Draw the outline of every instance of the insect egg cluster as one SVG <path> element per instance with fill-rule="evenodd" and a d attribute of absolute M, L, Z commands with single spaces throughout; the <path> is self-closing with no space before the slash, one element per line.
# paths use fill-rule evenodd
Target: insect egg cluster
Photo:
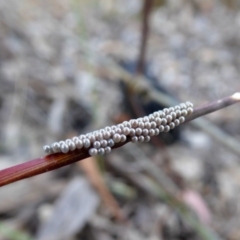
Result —
<path fill-rule="evenodd" d="M 106 153 L 110 153 L 114 145 L 119 143 L 123 143 L 130 139 L 132 143 L 143 142 L 148 142 L 152 136 L 155 136 L 162 132 L 167 132 L 179 125 L 185 121 L 185 117 L 189 115 L 193 112 L 193 104 L 190 102 L 186 102 L 173 107 L 162 109 L 164 110 L 157 111 L 147 116 L 141 118 L 135 119 L 128 121 L 124 121 L 123 123 L 116 125 L 110 127 L 108 126 L 102 129 L 85 134 L 63 141 L 55 142 L 50 145 L 46 145 L 43 147 L 46 154 L 59 153 L 67 153 L 76 149 L 81 149 L 83 148 L 88 149 L 89 155 L 93 156 L 98 155 L 102 155 Z"/>

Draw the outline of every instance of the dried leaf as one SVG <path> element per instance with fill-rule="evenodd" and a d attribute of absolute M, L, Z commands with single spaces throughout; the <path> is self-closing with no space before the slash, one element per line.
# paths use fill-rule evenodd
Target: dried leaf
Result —
<path fill-rule="evenodd" d="M 120 221 L 124 220 L 123 219 L 123 215 L 119 206 L 117 202 L 106 186 L 103 178 L 96 163 L 95 159 L 92 157 L 78 163 L 79 165 L 86 174 L 90 181 L 97 190 L 99 193 L 103 201 L 110 211 L 113 216 Z"/>

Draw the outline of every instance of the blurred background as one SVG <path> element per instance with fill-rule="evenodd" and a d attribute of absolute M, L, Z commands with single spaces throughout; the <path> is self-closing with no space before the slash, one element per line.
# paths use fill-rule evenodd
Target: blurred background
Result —
<path fill-rule="evenodd" d="M 46 144 L 144 115 L 167 106 L 172 101 L 182 102 L 191 101 L 196 106 L 230 95 L 240 89 L 240 2 L 236 0 L 102 0 L 0 0 L 0 170 L 44 155 L 42 146 Z M 130 143 L 106 156 L 88 159 L 72 165 L 0 188 L 0 240 L 78 240 L 142 239 L 157 240 L 197 239 L 210 240 L 225 239 L 240 240 L 240 151 L 236 147 L 240 138 L 240 111 L 237 105 L 206 116 L 204 122 L 185 124 L 177 130 L 153 139 L 150 143 L 140 144 Z M 149 93 L 157 93 L 158 100 L 152 99 Z M 141 86 L 148 85 L 149 91 L 142 91 Z M 166 93 L 171 101 L 163 100 Z"/>

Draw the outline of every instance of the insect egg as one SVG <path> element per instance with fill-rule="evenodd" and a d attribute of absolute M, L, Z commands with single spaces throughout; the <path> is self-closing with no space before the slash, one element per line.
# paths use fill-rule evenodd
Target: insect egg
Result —
<path fill-rule="evenodd" d="M 66 139 L 65 142 L 65 144 L 68 144 L 72 142 L 72 140 L 70 139 Z"/>
<path fill-rule="evenodd" d="M 135 133 L 136 134 L 134 129 L 130 129 L 130 131 L 129 135 L 133 137 L 134 135 L 135 137 Z"/>
<path fill-rule="evenodd" d="M 181 110 L 182 109 L 186 109 L 187 108 L 186 104 L 182 103 L 180 105 Z"/>
<path fill-rule="evenodd" d="M 126 120 L 124 126 L 130 128 L 131 128 L 131 124 L 128 122 Z"/>
<path fill-rule="evenodd" d="M 137 136 L 138 134 L 138 136 L 142 134 L 142 129 L 140 128 L 138 128 L 135 130 L 136 134 Z"/>
<path fill-rule="evenodd" d="M 172 120 L 172 116 L 171 115 L 167 115 L 166 117 L 167 123 L 170 123 Z"/>
<path fill-rule="evenodd" d="M 181 115 L 181 110 L 176 110 L 176 117 L 180 117 Z"/>
<path fill-rule="evenodd" d="M 167 120 L 164 118 L 163 117 L 161 125 L 162 124 L 164 127 L 167 123 Z"/>
<path fill-rule="evenodd" d="M 72 140 L 72 142 L 68 144 L 69 148 L 70 151 L 74 151 L 76 149 L 76 145 Z"/>
<path fill-rule="evenodd" d="M 149 131 L 149 136 L 154 136 L 155 134 L 155 130 L 151 129 Z"/>
<path fill-rule="evenodd" d="M 145 142 L 149 142 L 151 138 L 149 137 L 151 136 L 144 136 L 144 140 Z"/>
<path fill-rule="evenodd" d="M 105 126 L 105 130 L 109 132 L 110 131 L 112 130 L 111 127 L 107 126 L 106 128 Z"/>
<path fill-rule="evenodd" d="M 179 119 L 180 123 L 182 123 L 186 120 L 185 119 L 182 115 Z"/>
<path fill-rule="evenodd" d="M 73 143 L 74 142 L 78 140 L 79 140 L 79 138 L 75 136 L 75 137 L 72 138 Z"/>
<path fill-rule="evenodd" d="M 133 128 L 136 128 L 138 126 L 138 122 L 135 120 L 130 120 L 130 123 Z"/>
<path fill-rule="evenodd" d="M 61 152 L 64 153 L 68 153 L 69 152 L 69 148 L 67 144 L 61 144 L 60 149 L 61 147 Z"/>
<path fill-rule="evenodd" d="M 114 132 L 117 128 L 114 124 L 111 128 Z"/>
<path fill-rule="evenodd" d="M 154 131 L 155 131 L 154 135 L 157 136 L 155 135 L 159 135 L 160 131 L 160 130 L 156 128 Z"/>
<path fill-rule="evenodd" d="M 74 151 L 76 149 L 76 145 L 75 144 L 71 139 L 67 139 L 65 142 L 68 147 L 70 151 Z"/>
<path fill-rule="evenodd" d="M 163 111 L 159 111 L 159 117 L 162 118 L 166 116 L 164 112 Z"/>
<path fill-rule="evenodd" d="M 95 142 L 96 140 L 95 136 L 92 134 L 90 134 L 88 138 L 89 139 L 91 143 Z"/>
<path fill-rule="evenodd" d="M 179 126 L 180 122 L 178 119 L 175 119 L 174 122 L 175 126 Z"/>
<path fill-rule="evenodd" d="M 188 101 L 189 102 L 186 102 L 187 107 L 193 108 L 193 104 L 192 103 Z"/>
<path fill-rule="evenodd" d="M 161 118 L 157 117 L 155 120 L 155 121 L 158 127 L 159 126 L 160 126 L 162 121 Z"/>
<path fill-rule="evenodd" d="M 154 112 L 153 114 L 155 118 L 158 118 L 159 116 L 159 112 Z"/>
<path fill-rule="evenodd" d="M 143 117 L 143 122 L 149 122 L 149 118 L 150 117 L 147 116 Z"/>
<path fill-rule="evenodd" d="M 108 145 L 109 147 L 113 147 L 115 143 L 113 143 L 115 142 L 111 139 L 108 140 Z"/>
<path fill-rule="evenodd" d="M 159 131 L 162 132 L 164 131 L 164 126 L 162 125 L 159 126 Z"/>
<path fill-rule="evenodd" d="M 110 132 L 106 131 L 103 133 L 104 140 L 105 139 L 109 139 L 111 135 Z"/>
<path fill-rule="evenodd" d="M 144 136 L 139 136 L 138 139 L 139 142 L 144 142 L 144 138 L 145 140 Z"/>
<path fill-rule="evenodd" d="M 187 110 L 183 109 L 181 112 L 181 116 L 185 116 L 183 117 L 187 116 Z"/>
<path fill-rule="evenodd" d="M 81 139 L 87 138 L 86 137 L 86 136 L 82 134 L 78 137 Z"/>
<path fill-rule="evenodd" d="M 116 143 L 120 142 L 121 138 L 122 137 L 118 134 L 114 134 L 113 139 L 114 142 Z"/>
<path fill-rule="evenodd" d="M 167 124 L 164 128 L 164 132 L 169 132 L 170 130 L 170 128 Z"/>
<path fill-rule="evenodd" d="M 52 147 L 53 152 L 56 153 L 60 152 L 60 144 L 58 142 L 54 142 L 56 143 L 53 143 L 51 147 Z"/>
<path fill-rule="evenodd" d="M 149 117 L 149 121 L 154 121 L 155 119 L 155 118 L 153 114 L 150 114 Z"/>
<path fill-rule="evenodd" d="M 151 123 L 150 122 L 146 122 L 145 121 L 144 126 L 146 129 L 150 129 L 151 127 Z"/>
<path fill-rule="evenodd" d="M 89 148 L 91 144 L 90 140 L 88 139 L 84 139 L 83 142 L 83 144 L 85 148 Z"/>
<path fill-rule="evenodd" d="M 109 147 L 107 147 L 103 150 L 105 150 L 105 153 L 110 153 L 111 152 L 111 148 Z"/>
<path fill-rule="evenodd" d="M 96 135 L 95 136 L 96 140 L 101 140 L 103 137 L 102 133 L 98 132 L 94 134 Z"/>
<path fill-rule="evenodd" d="M 121 134 L 122 132 L 121 128 L 117 127 L 115 131 L 115 133 Z"/>
<path fill-rule="evenodd" d="M 127 135 L 130 133 L 130 129 L 127 127 L 126 126 L 123 130 L 123 132 L 126 136 Z"/>
<path fill-rule="evenodd" d="M 156 128 L 157 126 L 158 125 L 154 122 L 151 122 L 151 128 Z"/>
<path fill-rule="evenodd" d="M 176 115 L 177 117 L 176 112 L 171 112 L 171 115 L 173 120 L 176 119 Z"/>
<path fill-rule="evenodd" d="M 147 129 L 143 129 L 142 131 L 142 135 L 147 136 L 149 134 L 149 130 Z"/>
<path fill-rule="evenodd" d="M 138 142 L 138 137 L 135 136 L 131 138 L 131 141 L 134 143 Z"/>
<path fill-rule="evenodd" d="M 122 124 L 118 124 L 117 126 L 122 130 L 125 126 Z"/>
<path fill-rule="evenodd" d="M 74 141 L 77 149 L 81 149 L 83 147 L 83 143 L 82 140 L 78 139 Z"/>
<path fill-rule="evenodd" d="M 175 125 L 172 121 L 169 125 L 170 129 L 171 129 L 175 128 Z"/>
<path fill-rule="evenodd" d="M 164 108 L 163 111 L 166 115 L 170 113 L 169 109 L 168 108 Z"/>
<path fill-rule="evenodd" d="M 140 121 L 139 122 L 138 124 L 139 128 L 144 128 L 144 122 Z"/>
<path fill-rule="evenodd" d="M 98 151 L 99 156 L 100 155 L 104 155 L 105 151 L 103 148 L 99 148 Z"/>
<path fill-rule="evenodd" d="M 189 107 L 187 109 L 188 115 L 192 114 L 193 113 L 193 109 Z"/>
<path fill-rule="evenodd" d="M 51 147 L 49 145 L 45 145 L 43 148 L 45 153 L 50 154 L 52 151 Z"/>
<path fill-rule="evenodd" d="M 110 132 L 109 130 L 110 136 L 111 138 L 115 133 L 114 129 L 113 131 L 112 129 Z"/>
<path fill-rule="evenodd" d="M 181 109 L 179 105 L 177 105 L 173 108 L 176 110 L 174 111 L 179 110 Z"/>
<path fill-rule="evenodd" d="M 96 148 L 100 148 L 101 147 L 101 143 L 99 141 L 95 141 L 93 144 L 93 147 Z"/>
<path fill-rule="evenodd" d="M 98 150 L 96 148 L 93 148 L 89 149 L 89 155 L 92 156 L 96 156 L 98 154 Z"/>
<path fill-rule="evenodd" d="M 106 140 L 101 140 L 100 143 L 101 143 L 101 147 L 107 147 L 108 143 Z"/>
<path fill-rule="evenodd" d="M 122 134 L 121 137 L 121 141 L 120 139 L 121 142 L 125 142 L 127 138 L 126 137 L 126 136 Z"/>

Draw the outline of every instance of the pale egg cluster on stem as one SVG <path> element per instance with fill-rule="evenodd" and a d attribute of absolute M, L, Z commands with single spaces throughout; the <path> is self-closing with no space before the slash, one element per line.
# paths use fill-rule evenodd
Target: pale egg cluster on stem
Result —
<path fill-rule="evenodd" d="M 98 155 L 102 155 L 106 153 L 110 153 L 114 145 L 118 143 L 123 143 L 129 140 L 134 143 L 141 142 L 149 142 L 151 137 L 157 135 L 162 132 L 167 132 L 176 127 L 185 121 L 185 117 L 189 116 L 193 111 L 193 104 L 190 102 L 186 102 L 173 107 L 162 109 L 164 110 L 157 111 L 147 116 L 135 119 L 128 121 L 124 121 L 123 123 L 116 125 L 110 127 L 108 126 L 102 129 L 85 134 L 63 141 L 55 142 L 50 145 L 46 145 L 43 147 L 46 154 L 59 153 L 67 153 L 76 149 L 80 149 L 84 148 L 88 150 L 89 155 L 93 156 Z"/>

